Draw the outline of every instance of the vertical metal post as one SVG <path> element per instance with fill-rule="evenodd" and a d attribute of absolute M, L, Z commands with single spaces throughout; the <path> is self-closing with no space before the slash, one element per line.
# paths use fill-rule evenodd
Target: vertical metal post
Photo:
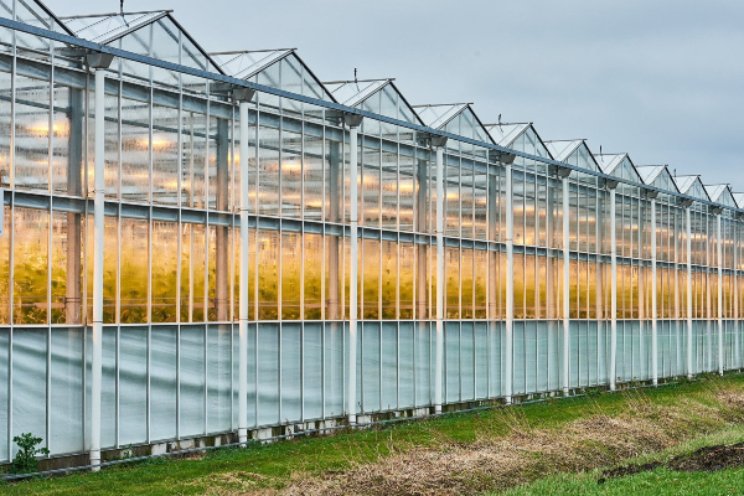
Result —
<path fill-rule="evenodd" d="M 686 366 L 688 379 L 692 379 L 694 373 L 693 368 L 693 327 L 692 312 L 693 308 L 692 301 L 692 249 L 691 226 L 691 208 L 688 204 L 685 209 L 686 221 L 686 245 L 687 283 L 686 287 L 687 327 Z"/>
<path fill-rule="evenodd" d="M 732 368 L 737 369 L 741 367 L 740 356 L 740 338 L 739 333 L 740 329 L 739 322 L 739 272 L 738 268 L 739 260 L 739 225 L 738 216 L 733 222 L 733 234 L 734 238 L 733 247 L 733 264 L 734 268 L 733 275 L 733 314 L 734 336 L 734 363 Z"/>
<path fill-rule="evenodd" d="M 350 191 L 349 199 L 350 205 L 350 286 L 349 319 L 348 362 L 347 393 L 347 411 L 349 424 L 356 424 L 357 398 L 356 384 L 357 348 L 357 322 L 358 304 L 358 183 L 358 126 L 360 122 L 349 122 L 350 161 L 349 165 Z"/>
<path fill-rule="evenodd" d="M 724 372 L 724 347 L 723 316 L 723 277 L 722 222 L 722 216 L 720 212 L 716 216 L 717 228 L 716 242 L 717 254 L 717 276 L 718 280 L 717 291 L 717 316 L 718 338 L 718 371 L 721 376 Z"/>
<path fill-rule="evenodd" d="M 563 329 L 563 344 L 562 349 L 563 361 L 562 365 L 563 379 L 563 390 L 564 394 L 568 394 L 570 387 L 570 369 L 569 365 L 570 333 L 570 262 L 569 258 L 570 240 L 570 215 L 569 192 L 569 179 L 567 174 L 562 179 L 563 239 Z"/>
<path fill-rule="evenodd" d="M 428 311 L 427 278 L 427 245 L 423 244 L 416 244 L 416 277 L 417 277 L 415 289 L 416 295 L 416 309 L 415 314 L 421 325 L 429 318 Z M 416 231 L 420 233 L 427 233 L 427 221 L 428 183 L 428 175 L 427 177 L 428 163 L 424 160 L 418 160 L 417 165 L 416 178 L 417 192 L 415 217 L 416 223 Z"/>
<path fill-rule="evenodd" d="M 711 322 L 712 318 L 712 304 L 711 281 L 711 250 L 708 242 L 705 247 L 706 253 L 705 265 L 706 269 L 705 273 L 706 287 L 706 350 L 706 372 L 710 372 L 713 370 L 712 330 Z M 707 210 L 705 218 L 706 220 L 706 237 L 709 241 L 711 234 L 710 229 L 710 210 Z"/>
<path fill-rule="evenodd" d="M 228 243 L 228 226 L 218 224 L 215 228 L 216 233 L 215 238 L 216 243 L 215 264 L 216 308 L 218 321 L 223 322 L 229 320 L 229 302 Z M 224 119 L 217 119 L 216 153 L 216 209 L 225 212 L 229 207 L 228 189 L 229 177 L 228 169 L 229 149 L 228 121 Z"/>
<path fill-rule="evenodd" d="M 651 274 L 652 281 L 651 284 L 651 306 L 652 348 L 651 352 L 652 382 L 654 386 L 658 385 L 658 325 L 657 321 L 658 317 L 657 298 L 657 253 L 656 212 L 656 199 L 652 197 L 651 202 Z"/>
<path fill-rule="evenodd" d="M 512 164 L 505 164 L 505 174 L 506 188 L 505 192 L 506 206 L 505 212 L 506 222 L 506 235 L 505 239 L 507 260 L 506 273 L 505 343 L 504 362 L 504 381 L 503 379 L 505 401 L 507 405 L 512 402 L 513 388 L 513 332 L 514 310 L 514 260 L 513 249 L 514 227 L 513 191 L 512 170 Z"/>
<path fill-rule="evenodd" d="M 435 407 L 435 413 L 441 413 L 443 401 L 443 388 L 444 330 L 444 280 L 445 276 L 444 263 L 444 162 L 444 151 L 442 146 L 436 146 L 435 150 L 436 156 L 436 189 L 437 193 L 436 204 L 436 230 L 435 228 L 437 254 L 436 305 L 435 361 L 434 401 Z"/>
<path fill-rule="evenodd" d="M 610 222 L 611 262 L 611 326 L 610 349 L 610 359 L 609 374 L 610 390 L 615 392 L 616 388 L 617 373 L 616 369 L 617 365 L 617 316 L 618 312 L 617 303 L 617 243 L 616 216 L 616 188 L 613 187 L 610 191 Z"/>
<path fill-rule="evenodd" d="M 101 454 L 101 428 L 102 362 L 103 284 L 104 240 L 105 163 L 104 159 L 105 143 L 105 75 L 103 68 L 95 68 L 95 90 L 94 116 L 95 122 L 94 145 L 94 243 L 92 339 L 91 394 L 91 408 L 90 427 L 91 431 L 90 458 L 90 463 L 94 471 L 100 470 Z"/>
<path fill-rule="evenodd" d="M 249 299 L 249 251 L 250 247 L 248 221 L 250 201 L 249 196 L 249 150 L 248 101 L 239 101 L 239 131 L 240 135 L 239 152 L 240 180 L 240 246 L 239 275 L 239 379 L 238 416 L 238 433 L 239 441 L 243 446 L 247 441 L 248 413 L 248 341 Z"/>
<path fill-rule="evenodd" d="M 65 304 L 66 324 L 77 324 L 81 322 L 82 295 L 81 276 L 81 251 L 82 229 L 81 214 L 70 212 L 67 216 L 67 224 L 66 291 Z M 83 113 L 84 107 L 82 90 L 69 88 L 69 109 L 68 114 L 70 125 L 68 141 L 67 193 L 72 196 L 82 196 L 82 184 L 83 144 L 84 137 L 83 128 Z"/>

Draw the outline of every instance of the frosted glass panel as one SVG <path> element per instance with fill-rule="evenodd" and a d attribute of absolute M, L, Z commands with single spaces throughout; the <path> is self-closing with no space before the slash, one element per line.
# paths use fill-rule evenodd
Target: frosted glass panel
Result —
<path fill-rule="evenodd" d="M 256 377 L 258 396 L 258 425 L 266 425 L 280 422 L 279 413 L 279 367 L 280 363 L 279 356 L 279 325 L 266 325 L 258 326 L 258 344 L 257 373 Z"/>
<path fill-rule="evenodd" d="M 13 427 L 12 436 L 27 432 L 31 432 L 44 439 L 44 446 L 48 440 L 46 430 L 46 394 L 47 340 L 48 330 L 15 329 L 13 333 Z"/>
<path fill-rule="evenodd" d="M 55 453 L 69 453 L 83 450 L 83 378 L 84 372 L 83 363 L 83 341 L 84 337 L 82 328 L 72 328 L 70 329 L 53 329 L 51 337 L 51 367 L 50 450 Z"/>
<path fill-rule="evenodd" d="M 148 332 L 147 328 L 138 328 L 128 327 L 121 330 L 120 335 L 120 361 L 119 377 L 120 385 L 119 401 L 120 409 L 120 444 L 135 444 L 147 441 L 147 398 L 148 388 L 147 381 L 148 363 L 147 336 Z"/>
<path fill-rule="evenodd" d="M 304 414 L 306 419 L 316 419 L 322 417 L 323 371 L 322 324 L 304 324 L 303 362 Z"/>
<path fill-rule="evenodd" d="M 203 326 L 186 326 L 181 328 L 180 359 L 180 431 L 182 436 L 194 436 L 205 432 L 205 330 Z"/>
<path fill-rule="evenodd" d="M 233 347 L 231 325 L 213 325 L 208 328 L 207 338 L 208 361 L 207 365 L 208 397 L 207 404 L 208 432 L 221 432 L 231 430 L 231 404 L 232 374 L 231 351 Z"/>
<path fill-rule="evenodd" d="M 397 325 L 394 323 L 382 323 L 381 340 L 382 344 L 381 353 L 381 396 L 382 400 L 381 407 L 382 410 L 391 410 L 397 408 L 398 380 L 397 365 L 398 367 L 398 345 L 397 341 L 398 337 Z"/>
<path fill-rule="evenodd" d="M 361 352 L 362 368 L 361 381 L 362 379 L 362 399 L 363 411 L 367 412 L 372 411 L 376 411 L 380 409 L 380 399 L 381 375 L 380 361 L 381 357 L 380 352 L 380 327 L 378 323 L 365 323 L 362 328 L 362 348 Z"/>
<path fill-rule="evenodd" d="M 399 344 L 400 348 L 399 353 L 399 408 L 409 408 L 413 406 L 414 402 L 414 377 L 415 357 L 414 352 L 415 340 L 414 323 L 408 322 L 403 322 L 399 324 Z"/>
<path fill-rule="evenodd" d="M 324 380 L 325 394 L 325 409 L 326 415 L 340 415 L 344 410 L 343 405 L 344 397 L 344 325 L 336 323 L 327 323 L 324 328 L 325 338 L 325 376 Z"/>
<path fill-rule="evenodd" d="M 281 353 L 282 357 L 281 410 L 281 417 L 283 422 L 290 421 L 298 421 L 302 419 L 302 346 L 302 329 L 300 324 L 284 324 L 282 328 L 282 340 Z"/>
<path fill-rule="evenodd" d="M 151 438 L 154 440 L 171 438 L 176 436 L 176 416 L 177 407 L 176 402 L 177 380 L 177 329 L 173 327 L 153 327 L 151 335 L 151 375 L 150 379 L 151 397 Z"/>

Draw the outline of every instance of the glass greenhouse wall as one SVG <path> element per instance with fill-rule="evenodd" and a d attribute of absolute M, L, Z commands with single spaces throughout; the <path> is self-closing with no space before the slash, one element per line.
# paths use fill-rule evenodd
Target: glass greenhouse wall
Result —
<path fill-rule="evenodd" d="M 0 245 L 0 463 L 13 458 L 13 436 L 29 431 L 41 437 L 54 456 L 89 452 L 95 465 L 102 450 L 234 432 L 240 441 L 260 428 L 405 410 L 426 409 L 534 394 L 661 379 L 741 368 L 742 212 L 728 186 L 705 186 L 697 176 L 673 177 L 665 166 L 636 167 L 627 155 L 593 155 L 583 141 L 542 141 L 531 124 L 483 124 L 468 104 L 411 106 L 390 80 L 321 83 L 293 50 L 207 54 L 167 12 L 58 19 L 38 1 L 0 0 L 0 177 L 4 204 Z"/>

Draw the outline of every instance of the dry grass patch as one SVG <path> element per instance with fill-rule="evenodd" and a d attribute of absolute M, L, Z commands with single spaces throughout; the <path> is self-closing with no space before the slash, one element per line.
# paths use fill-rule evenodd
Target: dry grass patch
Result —
<path fill-rule="evenodd" d="M 682 398 L 669 405 L 654 404 L 643 393 L 629 392 L 625 412 L 616 416 L 608 416 L 600 412 L 600 408 L 590 417 L 565 424 L 559 428 L 532 428 L 518 409 L 506 409 L 502 418 L 509 423 L 510 433 L 505 436 L 491 437 L 487 428 L 471 443 L 446 443 L 435 449 L 413 449 L 392 454 L 374 463 L 360 464 L 350 460 L 351 470 L 320 476 L 296 476 L 285 488 L 271 492 L 294 496 L 339 495 L 352 494 L 370 496 L 477 494 L 486 491 L 502 490 L 559 472 L 580 472 L 617 464 L 626 459 L 663 450 L 695 436 L 711 432 L 744 415 L 744 393 L 740 390 L 715 391 L 714 397 L 722 403 L 720 408 L 703 401 Z"/>

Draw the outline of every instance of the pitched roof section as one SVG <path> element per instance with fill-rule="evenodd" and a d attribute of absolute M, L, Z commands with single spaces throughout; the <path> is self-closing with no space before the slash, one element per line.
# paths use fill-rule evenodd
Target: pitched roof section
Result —
<path fill-rule="evenodd" d="M 552 155 L 544 143 L 531 123 L 501 123 L 497 124 L 486 124 L 485 127 L 494 141 L 501 146 L 546 158 L 553 159 Z"/>
<path fill-rule="evenodd" d="M 641 177 L 646 185 L 650 185 L 669 192 L 679 192 L 676 184 L 666 165 L 653 165 L 649 166 L 637 166 L 636 168 Z"/>
<path fill-rule="evenodd" d="M 681 193 L 699 199 L 708 201 L 710 199 L 703 184 L 698 175 L 688 175 L 684 176 L 675 176 L 674 179 L 680 192 Z"/>
<path fill-rule="evenodd" d="M 488 143 L 493 143 L 493 140 L 484 126 L 471 107 L 471 103 L 460 103 L 456 104 L 442 104 L 416 105 L 412 107 L 418 114 L 421 119 L 427 126 L 454 134 Z"/>
<path fill-rule="evenodd" d="M 16 19 L 22 22 L 44 28 L 53 31 L 74 35 L 73 31 L 68 28 L 52 11 L 40 0 L 15 0 L 16 8 Z M 0 4 L 3 4 L 3 11 L 7 13 L 7 6 L 11 6 L 14 0 L 1 0 Z M 12 15 L 7 16 L 12 18 Z"/>
<path fill-rule="evenodd" d="M 391 79 L 371 79 L 369 80 L 348 80 L 324 82 L 325 87 L 331 92 L 339 103 L 352 107 L 357 106 L 369 97 L 379 91 L 385 86 L 393 80 Z"/>
<path fill-rule="evenodd" d="M 744 208 L 744 193 L 732 193 L 735 201 L 736 201 L 738 208 Z"/>
<path fill-rule="evenodd" d="M 718 184 L 714 185 L 704 185 L 709 197 L 711 201 L 719 203 L 727 206 L 736 207 L 737 204 L 729 187 L 727 184 Z"/>
<path fill-rule="evenodd" d="M 220 66 L 225 74 L 237 78 L 251 81 L 271 87 L 320 99 L 333 102 L 337 101 L 310 69 L 307 65 L 297 54 L 294 48 L 288 49 L 246 50 L 220 52 L 211 54 L 214 59 Z M 271 97 L 264 97 L 265 100 L 271 100 Z"/>
<path fill-rule="evenodd" d="M 607 174 L 620 178 L 635 182 L 643 185 L 643 181 L 627 153 L 620 154 L 595 154 L 594 156 L 602 171 Z"/>
<path fill-rule="evenodd" d="M 396 86 L 393 79 L 387 79 L 324 82 L 325 86 L 339 103 L 352 107 L 357 107 L 375 113 L 405 121 L 414 124 L 423 125 L 422 121 Z"/>
<path fill-rule="evenodd" d="M 594 156 L 589 149 L 584 139 L 575 139 L 573 140 L 564 140 L 544 141 L 545 145 L 555 159 L 562 162 L 589 170 L 600 172 L 599 166 Z"/>
<path fill-rule="evenodd" d="M 40 0 L 0 0 L 0 17 L 8 18 L 34 26 L 45 29 L 74 36 L 73 32 Z M 40 50 L 48 50 L 53 44 L 47 39 L 39 36 L 35 36 L 18 31 L 15 32 L 17 45 L 22 47 Z"/>
<path fill-rule="evenodd" d="M 172 15 L 172 11 L 162 10 L 156 11 L 113 13 L 66 17 L 62 18 L 77 37 L 105 45 L 113 45 L 131 52 L 198 69 L 213 72 L 224 73 L 205 51 L 177 21 Z"/>

